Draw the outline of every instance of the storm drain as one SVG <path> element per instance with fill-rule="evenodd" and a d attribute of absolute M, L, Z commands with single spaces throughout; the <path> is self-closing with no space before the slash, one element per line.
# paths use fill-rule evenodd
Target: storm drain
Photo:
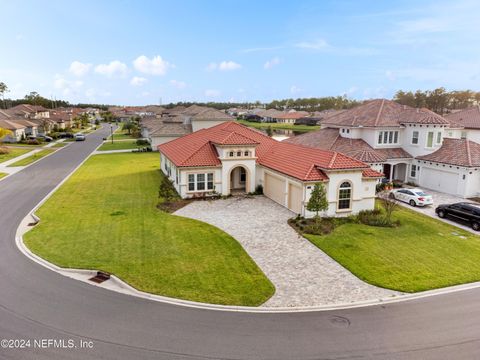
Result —
<path fill-rule="evenodd" d="M 110 274 L 106 273 L 107 272 L 98 271 L 96 276 L 93 277 L 89 279 L 91 281 L 97 283 L 102 283 L 110 279 Z"/>

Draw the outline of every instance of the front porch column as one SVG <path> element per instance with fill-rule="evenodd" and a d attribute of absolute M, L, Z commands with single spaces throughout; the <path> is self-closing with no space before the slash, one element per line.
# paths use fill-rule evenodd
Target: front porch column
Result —
<path fill-rule="evenodd" d="M 395 168 L 395 165 L 391 164 L 390 165 L 390 169 L 389 180 L 390 184 L 392 182 Z"/>

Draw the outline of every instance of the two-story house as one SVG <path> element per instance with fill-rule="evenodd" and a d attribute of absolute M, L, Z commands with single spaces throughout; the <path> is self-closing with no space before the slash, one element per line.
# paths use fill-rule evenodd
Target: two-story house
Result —
<path fill-rule="evenodd" d="M 417 109 L 384 99 L 370 100 L 354 108 L 332 116 L 322 122 L 322 129 L 285 140 L 290 143 L 338 151 L 369 164 L 375 170 L 382 171 L 388 181 L 396 180 L 415 183 L 423 187 L 465 197 L 476 196 L 480 191 L 480 158 L 477 154 L 478 143 L 464 139 L 458 139 L 458 148 L 467 151 L 470 157 L 456 156 L 457 152 L 445 159 L 445 149 L 450 148 L 452 143 L 443 139 L 453 137 L 461 126 L 456 123 L 451 126 L 449 120 L 427 109 Z"/>

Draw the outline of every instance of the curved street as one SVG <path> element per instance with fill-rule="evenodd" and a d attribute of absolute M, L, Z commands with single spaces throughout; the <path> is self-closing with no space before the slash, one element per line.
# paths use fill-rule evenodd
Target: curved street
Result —
<path fill-rule="evenodd" d="M 93 348 L 75 349 L 48 348 L 0 349 L 0 359 L 359 359 L 363 358 L 394 359 L 464 359 L 477 357 L 480 346 L 480 290 L 471 290 L 392 304 L 334 311 L 291 313 L 240 313 L 198 309 L 159 303 L 113 292 L 64 277 L 42 267 L 24 256 L 15 246 L 15 234 L 20 221 L 66 176 L 97 147 L 110 130 L 105 128 L 87 136 L 86 142 L 74 143 L 65 148 L 0 182 L 0 339 L 67 339 L 93 341 Z"/>

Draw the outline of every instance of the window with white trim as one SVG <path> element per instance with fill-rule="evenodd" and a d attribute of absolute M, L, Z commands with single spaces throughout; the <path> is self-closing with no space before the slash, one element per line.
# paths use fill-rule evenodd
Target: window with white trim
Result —
<path fill-rule="evenodd" d="M 378 140 L 378 144 L 398 144 L 399 138 L 399 132 L 397 131 L 379 131 Z"/>
<path fill-rule="evenodd" d="M 212 190 L 214 189 L 213 174 L 214 173 L 200 173 L 196 174 L 188 174 L 188 191 L 191 192 L 199 191 L 199 192 Z"/>
<path fill-rule="evenodd" d="M 420 168 L 416 165 L 412 164 L 410 168 L 410 177 L 415 178 L 417 177 L 417 173 L 419 169 Z"/>
<path fill-rule="evenodd" d="M 434 133 L 433 131 L 429 131 L 427 134 L 427 138 L 426 145 L 427 148 L 432 148 L 433 146 Z"/>
<path fill-rule="evenodd" d="M 240 169 L 240 183 L 245 183 L 246 181 L 246 172 L 244 168 L 242 166 Z"/>
<path fill-rule="evenodd" d="M 411 144 L 415 145 L 418 144 L 419 138 L 419 132 L 417 131 L 413 131 L 412 133 L 412 137 Z"/>
<path fill-rule="evenodd" d="M 436 140 L 436 144 L 441 144 L 442 140 L 442 134 L 441 132 L 437 132 Z"/>
<path fill-rule="evenodd" d="M 349 209 L 351 208 L 352 186 L 350 182 L 346 181 L 340 185 L 338 195 L 338 210 L 344 210 Z"/>

